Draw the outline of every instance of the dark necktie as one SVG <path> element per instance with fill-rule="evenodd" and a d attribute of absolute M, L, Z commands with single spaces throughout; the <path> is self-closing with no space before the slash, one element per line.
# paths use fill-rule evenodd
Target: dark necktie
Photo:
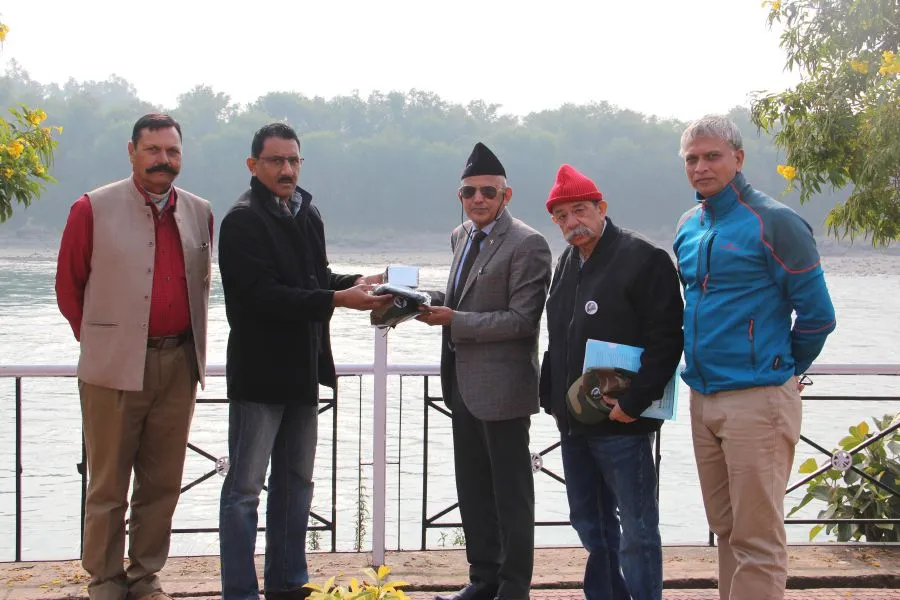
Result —
<path fill-rule="evenodd" d="M 458 304 L 458 300 L 464 288 L 472 267 L 479 253 L 481 241 L 488 237 L 483 231 L 479 230 L 473 234 L 472 241 L 459 272 L 458 280 L 453 292 L 453 299 L 450 306 L 455 309 Z"/>

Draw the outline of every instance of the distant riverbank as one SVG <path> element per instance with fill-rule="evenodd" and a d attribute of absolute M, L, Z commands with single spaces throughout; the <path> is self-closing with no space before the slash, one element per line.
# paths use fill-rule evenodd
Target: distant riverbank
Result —
<path fill-rule="evenodd" d="M 448 261 L 450 224 L 446 231 L 428 231 L 410 232 L 398 230 L 383 230 L 349 231 L 336 229 L 328 232 L 328 250 L 331 262 L 397 262 L 397 257 L 416 253 L 422 261 L 419 266 L 432 265 L 438 266 Z M 858 239 L 853 243 L 841 242 L 829 237 L 817 237 L 817 243 L 827 270 L 831 272 L 864 275 L 900 275 L 900 243 L 886 248 L 874 249 L 867 240 Z M 47 258 L 57 255 L 61 233 L 6 231 L 0 225 L 0 258 Z M 544 228 L 541 232 L 546 236 L 555 255 L 564 249 L 565 243 L 557 230 Z M 671 248 L 671 232 L 641 232 L 665 248 Z"/>

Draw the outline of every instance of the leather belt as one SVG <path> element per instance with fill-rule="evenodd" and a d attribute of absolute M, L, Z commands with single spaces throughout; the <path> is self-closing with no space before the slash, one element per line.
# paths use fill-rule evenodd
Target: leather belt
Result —
<path fill-rule="evenodd" d="M 187 332 L 182 334 L 169 336 L 155 337 L 149 337 L 147 341 L 147 347 L 154 349 L 165 349 L 176 348 L 182 345 L 191 339 L 191 335 Z"/>

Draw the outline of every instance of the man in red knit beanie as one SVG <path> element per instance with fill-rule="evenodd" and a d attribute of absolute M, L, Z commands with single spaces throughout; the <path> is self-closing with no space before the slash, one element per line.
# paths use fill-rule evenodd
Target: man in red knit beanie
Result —
<path fill-rule="evenodd" d="M 545 206 L 570 246 L 561 255 L 554 274 L 546 307 L 549 341 L 541 369 L 540 393 L 542 408 L 555 417 L 561 436 L 561 449 L 572 524 L 589 553 L 584 576 L 584 593 L 587 600 L 660 600 L 662 596 L 662 558 L 657 497 L 657 476 L 652 445 L 662 421 L 641 416 L 654 400 L 660 399 L 680 360 L 683 347 L 682 323 L 683 309 L 677 274 L 668 253 L 638 234 L 618 227 L 607 217 L 607 203 L 593 181 L 569 165 L 561 165 Z M 631 381 L 613 397 L 611 390 L 582 378 L 585 348 L 589 339 L 644 348 L 638 373 L 620 374 Z M 593 399 L 606 410 L 583 409 Z"/>

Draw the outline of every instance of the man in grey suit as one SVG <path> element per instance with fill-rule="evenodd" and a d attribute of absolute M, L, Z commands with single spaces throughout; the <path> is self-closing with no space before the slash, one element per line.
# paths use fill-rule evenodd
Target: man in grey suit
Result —
<path fill-rule="evenodd" d="M 431 292 L 435 306 L 426 307 L 418 318 L 428 324 L 442 326 L 441 382 L 445 401 L 452 412 L 456 480 L 461 518 L 465 535 L 470 583 L 456 593 L 436 596 L 436 600 L 527 600 L 533 571 L 534 523 L 534 487 L 529 446 L 530 416 L 538 411 L 538 370 L 537 349 L 540 323 L 551 275 L 551 252 L 544 236 L 511 215 L 506 207 L 513 196 L 502 164 L 485 145 L 477 143 L 462 174 L 458 196 L 469 219 L 453 231 L 450 241 L 454 256 L 445 293 Z"/>

